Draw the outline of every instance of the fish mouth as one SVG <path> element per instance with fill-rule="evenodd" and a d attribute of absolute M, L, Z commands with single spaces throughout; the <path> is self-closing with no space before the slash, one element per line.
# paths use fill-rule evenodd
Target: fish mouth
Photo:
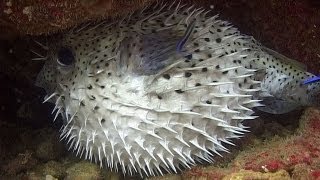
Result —
<path fill-rule="evenodd" d="M 314 97 L 313 99 L 314 103 L 314 104 L 316 107 L 320 107 L 320 92 L 317 92 Z"/>
<path fill-rule="evenodd" d="M 307 95 L 306 100 L 307 104 L 304 106 L 313 107 L 320 107 L 320 91 L 315 91 L 317 92 L 312 92 Z"/>

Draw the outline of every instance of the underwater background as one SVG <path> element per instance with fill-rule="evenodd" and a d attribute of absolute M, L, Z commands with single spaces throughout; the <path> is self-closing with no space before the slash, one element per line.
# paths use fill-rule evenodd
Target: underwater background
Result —
<path fill-rule="evenodd" d="M 43 63 L 29 60 L 33 57 L 29 50 L 34 48 L 41 49 L 32 39 L 45 39 L 45 35 L 62 32 L 66 28 L 73 27 L 86 21 L 107 18 L 116 18 L 126 11 L 136 10 L 152 2 L 152 0 L 138 0 L 124 1 L 102 0 L 90 1 L 86 0 L 72 1 L 61 0 L 49 1 L 27 0 L 21 1 L 5 0 L 0 2 L 0 94 L 0 179 L 137 179 L 141 177 L 124 177 L 119 173 L 111 172 L 105 169 L 100 169 L 98 165 L 81 160 L 68 151 L 65 142 L 59 142 L 59 120 L 52 122 L 54 116 L 50 116 L 53 105 L 41 103 L 45 94 L 42 89 L 34 87 L 34 80 Z M 260 118 L 245 123 L 252 131 L 234 143 L 238 146 L 229 146 L 230 154 L 223 154 L 223 158 L 215 158 L 215 164 L 200 165 L 177 175 L 169 175 L 162 177 L 154 177 L 148 179 L 244 179 L 248 178 L 263 179 L 320 179 L 320 110 L 313 108 L 309 108 L 305 111 L 299 110 L 283 115 L 259 114 Z M 319 74 L 320 70 L 320 3 L 316 0 L 264 0 L 260 1 L 240 0 L 213 0 L 189 1 L 185 0 L 198 6 L 213 7 L 213 14 L 220 13 L 220 19 L 231 21 L 243 33 L 252 36 L 266 46 L 305 64 L 312 73 Z"/>

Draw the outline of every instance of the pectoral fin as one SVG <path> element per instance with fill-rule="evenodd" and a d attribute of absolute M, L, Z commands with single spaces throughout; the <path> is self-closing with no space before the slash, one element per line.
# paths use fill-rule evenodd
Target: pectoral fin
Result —
<path fill-rule="evenodd" d="M 277 99 L 273 97 L 267 97 L 263 99 L 262 104 L 266 106 L 258 107 L 257 108 L 258 110 L 269 113 L 274 114 L 284 114 L 294 110 L 300 107 L 297 103 L 285 101 L 286 100 Z"/>

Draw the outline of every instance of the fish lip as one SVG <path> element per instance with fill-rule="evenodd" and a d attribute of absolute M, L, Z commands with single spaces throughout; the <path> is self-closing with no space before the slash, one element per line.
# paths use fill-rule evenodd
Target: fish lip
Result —
<path fill-rule="evenodd" d="M 311 96 L 308 96 L 308 99 L 307 99 L 309 103 L 308 106 L 315 107 L 320 107 L 320 92 L 316 92 L 309 95 Z"/>
<path fill-rule="evenodd" d="M 320 92 L 318 92 L 315 96 L 315 103 L 317 107 L 320 107 Z"/>

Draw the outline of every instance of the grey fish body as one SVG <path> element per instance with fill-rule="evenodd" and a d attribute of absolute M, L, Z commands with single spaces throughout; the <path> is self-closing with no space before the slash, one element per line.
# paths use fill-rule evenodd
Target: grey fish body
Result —
<path fill-rule="evenodd" d="M 91 160 L 95 159 L 102 166 L 118 169 L 120 167 L 125 174 L 135 172 L 148 175 L 161 174 L 165 171 L 175 172 L 179 166 L 189 167 L 202 160 L 212 162 L 215 155 L 228 151 L 223 145 L 224 143 L 233 144 L 229 139 L 241 137 L 248 130 L 242 124 L 243 120 L 255 119 L 253 108 L 263 106 L 262 99 L 293 104 L 297 107 L 317 104 L 316 100 L 319 96 L 319 83 L 301 86 L 301 80 L 314 76 L 301 69 L 282 61 L 267 51 L 250 37 L 242 34 L 228 23 L 209 16 L 201 9 L 188 8 L 175 3 L 167 6 L 158 5 L 153 12 L 137 12 L 116 23 L 93 25 L 73 30 L 65 34 L 61 41 L 54 42 L 50 45 L 47 62 L 38 77 L 38 85 L 44 87 L 48 93 L 46 101 L 50 99 L 56 104 L 56 114 L 64 117 L 65 122 L 60 138 L 67 139 L 70 146 L 77 154 Z M 183 45 L 181 51 L 177 51 L 177 44 L 184 38 L 188 39 Z M 264 110 L 276 113 L 289 111 L 286 109 L 271 109 Z M 191 33 L 186 33 L 190 25 L 194 26 Z M 75 62 L 69 63 L 73 56 Z M 279 103 L 277 107 L 286 107 Z"/>

